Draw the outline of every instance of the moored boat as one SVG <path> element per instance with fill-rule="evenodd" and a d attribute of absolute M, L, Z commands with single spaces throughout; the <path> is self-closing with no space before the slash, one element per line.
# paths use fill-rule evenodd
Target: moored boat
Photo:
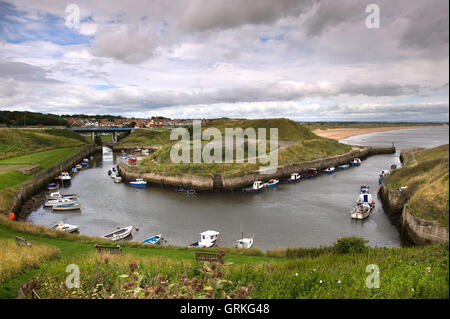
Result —
<path fill-rule="evenodd" d="M 338 168 L 342 170 L 346 169 L 350 167 L 350 164 L 341 164 L 343 165 L 339 165 Z"/>
<path fill-rule="evenodd" d="M 201 240 L 190 245 L 188 246 L 190 247 L 211 248 L 215 247 L 220 239 L 220 233 L 216 231 L 210 230 L 207 231 L 200 234 L 202 239 Z"/>
<path fill-rule="evenodd" d="M 180 186 L 175 189 L 176 192 L 189 195 L 194 195 L 196 194 L 196 190 L 195 189 L 185 188 Z"/>
<path fill-rule="evenodd" d="M 161 243 L 162 235 L 160 234 L 148 238 L 142 241 L 142 243 L 147 244 L 159 245 Z"/>
<path fill-rule="evenodd" d="M 62 194 L 58 191 L 59 192 L 51 192 L 46 194 L 46 198 L 47 200 L 51 200 L 66 199 L 77 199 L 77 194 Z"/>
<path fill-rule="evenodd" d="M 361 163 L 361 159 L 357 158 L 355 158 L 351 163 L 352 166 L 360 166 L 362 162 Z"/>
<path fill-rule="evenodd" d="M 303 178 L 307 178 L 308 179 L 316 177 L 318 174 L 318 172 L 316 168 L 310 168 L 306 173 L 302 175 Z"/>
<path fill-rule="evenodd" d="M 254 193 L 261 192 L 265 190 L 265 184 L 261 181 L 255 181 L 252 186 L 252 187 L 242 189 L 242 192 L 247 193 Z"/>
<path fill-rule="evenodd" d="M 103 238 L 112 239 L 110 240 L 116 241 L 121 240 L 131 235 L 132 230 L 133 226 L 128 226 L 126 227 L 118 228 L 118 229 L 114 231 L 103 236 Z"/>
<path fill-rule="evenodd" d="M 53 229 L 70 233 L 79 231 L 80 226 L 74 225 L 66 224 L 60 221 L 61 222 L 58 222 L 49 228 L 52 229 Z"/>
<path fill-rule="evenodd" d="M 82 169 L 82 165 L 78 164 L 74 167 L 78 170 Z"/>
<path fill-rule="evenodd" d="M 398 166 L 396 164 L 392 164 L 390 168 L 392 170 L 398 169 L 397 168 Z"/>
<path fill-rule="evenodd" d="M 71 169 L 72 173 L 77 173 L 78 171 L 79 170 L 75 167 L 74 167 Z"/>
<path fill-rule="evenodd" d="M 352 210 L 350 214 L 352 219 L 357 219 L 361 220 L 366 218 L 369 217 L 371 210 L 371 208 L 369 204 L 365 203 L 358 205 Z"/>
<path fill-rule="evenodd" d="M 266 184 L 265 182 L 265 187 L 270 188 L 272 188 L 278 185 L 279 184 L 279 180 L 277 179 L 273 179 L 269 180 Z"/>
<path fill-rule="evenodd" d="M 290 177 L 289 178 L 285 180 L 285 182 L 290 183 L 296 183 L 300 181 L 301 179 L 301 175 L 298 173 L 292 173 Z"/>
<path fill-rule="evenodd" d="M 79 165 L 81 165 L 81 168 L 86 168 L 88 166 L 88 162 L 83 162 Z"/>
<path fill-rule="evenodd" d="M 251 238 L 244 238 L 237 240 L 235 244 L 235 248 L 239 248 L 239 249 L 243 248 L 245 249 L 249 249 L 253 247 L 253 243 L 254 243 L 253 237 Z"/>
<path fill-rule="evenodd" d="M 114 182 L 117 183 L 121 183 L 122 181 L 122 177 L 121 176 L 117 176 L 114 178 Z"/>
<path fill-rule="evenodd" d="M 81 204 L 74 202 L 75 203 L 70 203 L 58 205 L 52 207 L 53 211 L 67 211 L 80 210 L 82 206 Z"/>
<path fill-rule="evenodd" d="M 50 183 L 49 185 L 48 183 L 47 189 L 50 191 L 59 189 L 59 187 L 60 187 L 58 183 Z"/>
<path fill-rule="evenodd" d="M 70 204 L 75 203 L 75 201 L 74 199 L 64 198 L 57 198 L 59 199 L 49 200 L 44 203 L 44 207 L 51 207 L 66 204 Z"/>
<path fill-rule="evenodd" d="M 146 188 L 147 184 L 148 183 L 141 178 L 137 178 L 135 181 L 129 182 L 129 185 L 133 187 L 140 188 Z"/>
<path fill-rule="evenodd" d="M 325 174 L 333 174 L 335 171 L 335 167 L 333 166 L 331 167 L 329 167 L 326 169 L 324 171 Z"/>
<path fill-rule="evenodd" d="M 66 181 L 71 180 L 71 177 L 68 172 L 63 172 L 56 178 L 63 181 Z"/>

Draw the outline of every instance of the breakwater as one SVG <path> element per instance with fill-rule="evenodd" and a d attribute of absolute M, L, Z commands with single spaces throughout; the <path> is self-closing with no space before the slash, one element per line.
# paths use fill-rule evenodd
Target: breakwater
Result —
<path fill-rule="evenodd" d="M 395 153 L 395 147 L 363 147 L 357 150 L 353 150 L 347 153 L 327 158 L 290 165 L 281 166 L 272 174 L 261 174 L 258 172 L 248 173 L 238 176 L 229 177 L 220 175 L 210 176 L 198 176 L 185 174 L 181 175 L 172 175 L 159 172 L 143 172 L 137 167 L 132 167 L 121 161 L 119 164 L 119 172 L 125 181 L 133 180 L 139 177 L 150 183 L 165 186 L 180 186 L 193 188 L 203 191 L 232 191 L 250 185 L 257 180 L 268 180 L 272 178 L 281 178 L 288 177 L 293 173 L 304 173 L 313 167 L 319 170 L 323 170 L 330 166 L 336 166 L 350 162 L 356 157 L 363 159 L 369 156 L 380 154 L 390 154 Z"/>
<path fill-rule="evenodd" d="M 57 176 L 63 171 L 67 171 L 74 166 L 79 163 L 85 158 L 97 152 L 101 152 L 102 147 L 94 144 L 90 144 L 81 148 L 81 149 L 78 153 L 51 167 L 39 173 L 30 180 L 23 183 L 20 188 L 15 194 L 12 204 L 11 211 L 15 213 L 18 219 L 23 219 L 27 217 L 25 212 L 21 212 L 22 205 L 34 194 L 38 192 L 55 180 L 55 176 Z"/>

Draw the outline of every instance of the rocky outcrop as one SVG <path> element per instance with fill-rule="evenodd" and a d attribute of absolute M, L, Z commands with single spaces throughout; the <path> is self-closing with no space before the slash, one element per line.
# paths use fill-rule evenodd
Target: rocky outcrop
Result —
<path fill-rule="evenodd" d="M 439 222 L 431 220 L 426 220 L 419 218 L 412 213 L 411 212 L 408 204 L 406 204 L 403 209 L 401 221 L 404 235 L 407 235 L 409 240 L 415 244 L 420 245 L 430 244 L 436 242 L 447 242 L 449 239 L 449 228 L 441 225 Z"/>
<path fill-rule="evenodd" d="M 272 178 L 280 178 L 289 177 L 293 172 L 302 173 L 306 172 L 313 167 L 319 170 L 325 169 L 329 166 L 336 166 L 341 164 L 348 163 L 356 157 L 365 158 L 372 155 L 381 154 L 394 153 L 396 148 L 390 147 L 366 147 L 361 149 L 352 151 L 345 154 L 292 165 L 281 166 L 272 174 L 261 174 L 258 172 L 248 173 L 243 175 L 231 177 L 216 175 L 214 177 L 187 175 L 178 175 L 174 176 L 160 172 L 148 172 L 142 171 L 137 167 L 131 167 L 123 162 L 119 163 L 119 171 L 124 180 L 128 181 L 139 177 L 144 179 L 148 182 L 165 186 L 180 186 L 194 188 L 198 190 L 209 191 L 219 190 L 228 191 L 232 191 L 250 185 L 257 180 L 268 180 Z"/>

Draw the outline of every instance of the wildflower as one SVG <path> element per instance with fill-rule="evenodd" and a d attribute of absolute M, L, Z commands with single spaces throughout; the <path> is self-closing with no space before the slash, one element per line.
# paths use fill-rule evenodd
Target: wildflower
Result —
<path fill-rule="evenodd" d="M 321 284 L 324 282 L 321 280 L 318 282 Z"/>
<path fill-rule="evenodd" d="M 298 276 L 298 273 L 295 273 L 295 276 Z"/>
<path fill-rule="evenodd" d="M 343 283 L 339 280 L 336 282 L 339 284 Z"/>

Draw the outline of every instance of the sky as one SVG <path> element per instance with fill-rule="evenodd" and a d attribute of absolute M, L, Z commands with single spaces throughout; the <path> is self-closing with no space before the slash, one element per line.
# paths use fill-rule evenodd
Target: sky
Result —
<path fill-rule="evenodd" d="M 283 117 L 301 121 L 449 121 L 449 2 L 445 0 L 369 0 L 176 0 L 78 1 L 26 0 L 0 1 L 0 109 L 63 114 L 106 114 L 139 117 L 163 116 L 173 118 L 264 118 Z M 366 6 L 372 3 L 379 8 L 379 28 L 368 28 L 366 21 L 373 11 L 366 12 Z"/>

